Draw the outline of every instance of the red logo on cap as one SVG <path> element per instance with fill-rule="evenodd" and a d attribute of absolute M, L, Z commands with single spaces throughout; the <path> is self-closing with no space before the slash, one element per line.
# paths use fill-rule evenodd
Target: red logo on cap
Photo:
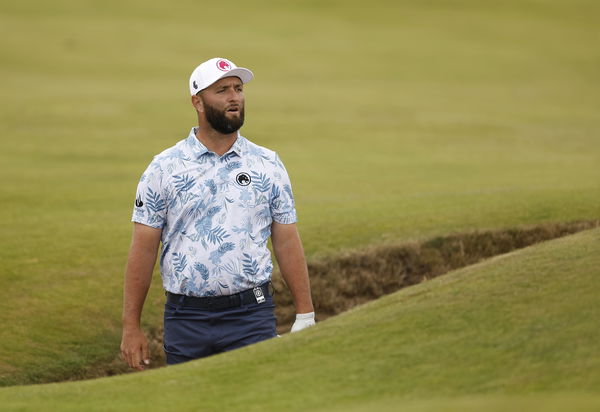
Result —
<path fill-rule="evenodd" d="M 223 71 L 227 71 L 231 70 L 231 66 L 230 63 L 225 60 L 218 60 L 216 64 L 218 69 Z"/>

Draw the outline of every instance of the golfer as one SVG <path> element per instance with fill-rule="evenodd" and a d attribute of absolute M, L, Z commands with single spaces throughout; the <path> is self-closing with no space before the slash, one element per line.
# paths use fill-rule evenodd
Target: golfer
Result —
<path fill-rule="evenodd" d="M 276 336 L 274 309 L 270 286 L 273 265 L 267 243 L 269 238 L 282 275 L 291 293 L 297 313 L 292 333 L 315 324 L 306 262 L 296 223 L 297 219 L 290 181 L 284 166 L 276 153 L 249 141 L 238 133 L 244 122 L 244 84 L 253 79 L 253 73 L 224 58 L 213 58 L 199 65 L 189 79 L 191 102 L 197 113 L 198 126 L 191 129 L 188 137 L 156 156 L 143 174 L 138 185 L 133 214 L 133 236 L 125 274 L 121 355 L 130 367 L 142 370 L 150 363 L 147 340 L 140 326 L 141 313 L 149 288 L 160 244 L 160 270 L 166 297 L 164 316 L 164 348 L 168 365 L 175 364 L 238 348 Z"/>

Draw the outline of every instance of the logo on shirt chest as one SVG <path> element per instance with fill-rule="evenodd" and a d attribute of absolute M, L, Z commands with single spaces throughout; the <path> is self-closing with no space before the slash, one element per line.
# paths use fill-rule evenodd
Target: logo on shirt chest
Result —
<path fill-rule="evenodd" d="M 242 172 L 238 174 L 235 179 L 238 185 L 243 186 L 248 186 L 251 182 L 251 178 L 249 174 L 245 172 Z"/>

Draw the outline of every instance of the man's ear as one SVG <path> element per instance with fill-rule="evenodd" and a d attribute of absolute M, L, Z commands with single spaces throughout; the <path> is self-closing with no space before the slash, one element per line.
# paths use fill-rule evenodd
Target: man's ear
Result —
<path fill-rule="evenodd" d="M 203 103 L 201 98 L 197 95 L 193 95 L 192 97 L 191 95 L 191 102 L 192 104 L 198 112 L 203 112 Z"/>

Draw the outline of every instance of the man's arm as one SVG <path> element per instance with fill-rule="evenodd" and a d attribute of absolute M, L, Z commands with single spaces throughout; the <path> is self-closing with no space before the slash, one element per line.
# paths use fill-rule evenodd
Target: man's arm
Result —
<path fill-rule="evenodd" d="M 121 356 L 131 367 L 140 370 L 144 370 L 144 365 L 148 365 L 150 360 L 147 340 L 141 329 L 140 323 L 142 310 L 151 282 L 153 269 L 156 261 L 162 230 L 153 228 L 139 223 L 135 223 L 133 233 L 132 241 L 129 253 L 125 276 L 123 307 L 123 332 L 121 346 Z"/>
<path fill-rule="evenodd" d="M 297 228 L 295 224 L 281 224 L 274 221 L 271 228 L 273 249 L 283 278 L 289 289 L 293 299 L 297 314 L 305 314 L 313 312 L 314 317 L 314 310 L 311 295 L 307 266 L 303 248 Z"/>

